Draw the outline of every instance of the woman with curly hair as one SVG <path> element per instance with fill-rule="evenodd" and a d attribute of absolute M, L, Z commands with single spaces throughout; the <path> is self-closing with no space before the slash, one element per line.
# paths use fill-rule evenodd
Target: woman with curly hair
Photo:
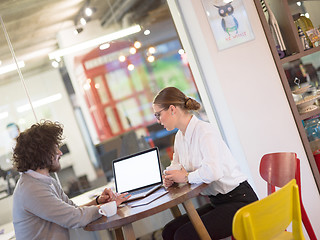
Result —
<path fill-rule="evenodd" d="M 104 189 L 103 193 L 94 200 L 83 206 L 78 206 L 69 199 L 55 179 L 51 177 L 49 173 L 59 171 L 61 168 L 59 161 L 62 153 L 59 149 L 62 140 L 63 126 L 57 122 L 43 121 L 43 122 L 35 124 L 18 136 L 13 155 L 13 163 L 16 168 L 21 174 L 13 195 L 13 221 L 16 239 L 58 239 L 60 240 L 69 239 L 69 235 L 68 228 L 80 228 L 95 220 L 101 216 L 98 211 L 99 205 L 107 202 L 114 201 L 119 205 L 131 196 L 125 197 L 125 194 L 116 195 L 109 189 Z"/>
<path fill-rule="evenodd" d="M 171 165 L 181 164 L 181 170 L 166 170 L 164 177 L 164 186 L 169 187 L 174 183 L 188 183 L 192 184 L 205 183 L 209 185 L 201 194 L 208 195 L 211 203 L 203 206 L 197 210 L 209 234 L 212 239 L 218 239 L 225 238 L 232 235 L 232 225 L 233 217 L 238 209 L 258 199 L 255 193 L 247 181 L 247 177 L 240 171 L 239 165 L 222 139 L 219 132 L 209 123 L 201 120 L 194 116 L 191 111 L 196 111 L 200 109 L 200 104 L 195 100 L 186 96 L 185 94 L 175 87 L 167 87 L 158 93 L 153 102 L 153 107 L 157 121 L 169 131 L 176 128 L 180 130 L 176 134 L 174 144 L 174 153 Z M 162 235 L 164 240 L 173 239 L 177 240 L 182 239 L 186 239 L 195 240 L 199 238 L 194 228 L 187 215 L 182 215 L 169 223 L 165 226 Z"/>

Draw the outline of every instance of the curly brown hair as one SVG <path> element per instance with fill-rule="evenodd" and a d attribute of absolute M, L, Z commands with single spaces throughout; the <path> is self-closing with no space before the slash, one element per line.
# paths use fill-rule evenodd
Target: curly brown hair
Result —
<path fill-rule="evenodd" d="M 165 109 L 167 109 L 172 105 L 180 107 L 181 109 L 185 111 L 193 110 L 198 111 L 201 107 L 200 103 L 199 103 L 194 99 L 188 97 L 181 91 L 177 88 L 173 87 L 168 87 L 161 90 L 154 99 L 153 104 L 159 105 L 160 106 Z"/>
<path fill-rule="evenodd" d="M 56 146 L 60 145 L 63 138 L 62 136 L 63 132 L 63 125 L 57 122 L 52 122 L 48 120 L 44 120 L 39 123 L 34 124 L 28 129 L 23 132 L 18 136 L 15 148 L 13 154 L 13 164 L 16 169 L 20 172 L 24 172 L 30 169 L 33 170 L 49 168 L 52 164 L 52 160 L 56 153 Z"/>

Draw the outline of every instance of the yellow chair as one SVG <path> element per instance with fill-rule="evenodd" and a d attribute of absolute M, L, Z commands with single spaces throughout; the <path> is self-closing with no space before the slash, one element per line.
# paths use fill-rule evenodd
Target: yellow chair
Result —
<path fill-rule="evenodd" d="M 288 239 L 301 240 L 305 239 L 302 230 L 302 223 L 298 187 L 295 179 L 294 179 L 277 191 L 266 197 L 265 198 L 250 204 L 238 210 L 233 219 L 233 235 L 236 240 L 260 240 L 283 239 Z M 292 232 L 285 231 L 292 221 Z"/>

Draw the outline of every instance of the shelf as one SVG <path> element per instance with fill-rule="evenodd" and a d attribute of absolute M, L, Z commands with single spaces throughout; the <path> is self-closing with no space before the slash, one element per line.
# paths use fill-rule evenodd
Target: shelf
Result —
<path fill-rule="evenodd" d="M 300 114 L 292 95 L 292 91 L 284 67 L 285 64 L 300 59 L 318 52 L 320 52 L 320 47 L 313 48 L 306 50 L 304 50 L 295 24 L 293 20 L 292 13 L 289 5 L 294 4 L 298 1 L 294 0 L 268 0 L 267 2 L 273 13 L 279 25 L 288 56 L 282 59 L 280 59 L 274 39 L 270 29 L 270 26 L 265 16 L 260 0 L 254 0 L 261 23 L 263 28 L 272 54 L 286 95 L 302 142 L 311 168 L 319 191 L 320 193 L 320 176 L 313 154 L 311 147 L 304 128 L 303 121 L 309 118 L 320 114 L 320 108 L 304 114 Z M 319 63 L 316 58 L 314 62 Z M 317 12 L 312 13 L 317 15 Z"/>
<path fill-rule="evenodd" d="M 320 47 L 315 47 L 317 48 L 312 48 L 299 53 L 297 53 L 293 55 L 286 57 L 282 59 L 280 59 L 280 61 L 282 64 L 287 63 L 292 61 L 297 60 L 305 56 L 307 56 L 314 53 L 319 52 L 320 52 Z"/>
<path fill-rule="evenodd" d="M 320 106 L 319 108 L 313 111 L 311 111 L 307 113 L 302 114 L 300 115 L 302 120 L 306 120 L 306 119 L 314 116 L 320 114 Z"/>

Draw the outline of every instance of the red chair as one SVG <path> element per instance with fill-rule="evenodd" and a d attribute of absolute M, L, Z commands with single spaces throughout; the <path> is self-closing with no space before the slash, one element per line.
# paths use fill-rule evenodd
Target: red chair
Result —
<path fill-rule="evenodd" d="M 260 174 L 263 179 L 267 182 L 268 188 L 268 196 L 275 191 L 275 186 L 280 188 L 287 184 L 291 180 L 295 178 L 297 184 L 299 188 L 299 193 L 301 209 L 302 220 L 306 230 L 311 240 L 315 240 L 317 239 L 302 202 L 301 193 L 300 168 L 300 161 L 297 157 L 297 153 L 287 152 L 281 152 L 277 153 L 272 153 L 264 155 L 261 160 L 260 165 Z"/>

